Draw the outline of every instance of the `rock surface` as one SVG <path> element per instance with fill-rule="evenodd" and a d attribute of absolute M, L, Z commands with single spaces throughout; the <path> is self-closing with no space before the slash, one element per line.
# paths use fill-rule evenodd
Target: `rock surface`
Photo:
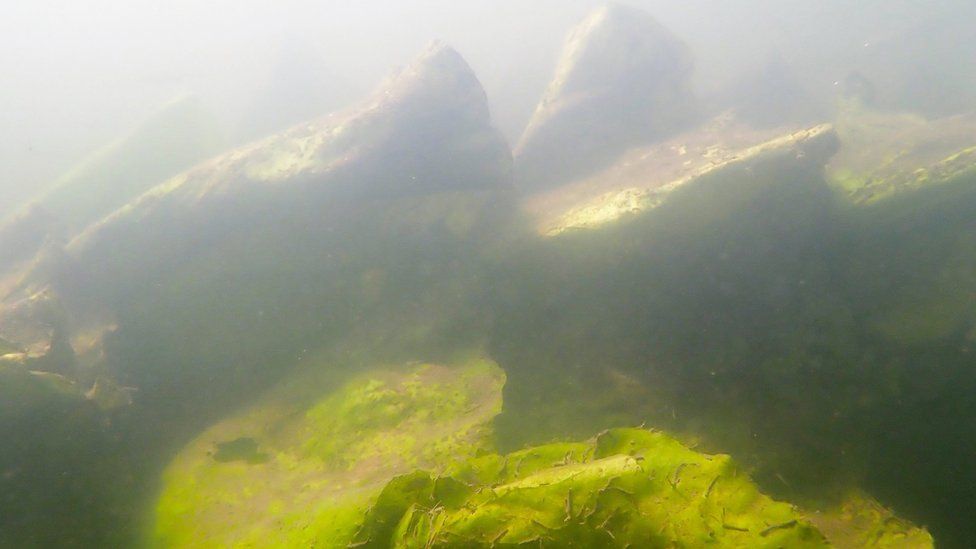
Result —
<path fill-rule="evenodd" d="M 776 156 L 792 158 L 799 164 L 825 165 L 838 148 L 837 135 L 829 125 L 820 125 L 770 138 L 774 134 L 733 127 L 698 130 L 658 145 L 631 151 L 606 170 L 568 186 L 531 197 L 526 203 L 526 208 L 536 219 L 540 232 L 553 237 L 567 231 L 593 228 L 625 218 L 646 213 L 661 204 L 670 193 L 705 177 L 720 178 L 725 171 L 750 170 L 753 164 L 768 162 Z"/>
<path fill-rule="evenodd" d="M 518 183 L 521 188 L 532 191 L 559 185 L 606 165 L 628 148 L 666 137 L 694 118 L 694 101 L 690 87 L 692 61 L 687 47 L 644 11 L 613 4 L 597 9 L 575 28 L 568 37 L 554 77 L 531 119 L 515 151 Z"/>
<path fill-rule="evenodd" d="M 130 283 L 169 269 L 229 241 L 274 227 L 278 233 L 292 227 L 293 235 L 330 231 L 334 220 L 328 212 L 347 210 L 351 200 L 380 200 L 443 191 L 502 189 L 510 183 L 510 156 L 500 135 L 491 127 L 485 95 L 476 77 L 458 54 L 446 46 L 436 45 L 379 89 L 370 101 L 348 113 L 321 118 L 216 158 L 157 187 L 96 224 L 68 244 L 67 251 L 90 285 L 109 290 L 120 279 Z"/>
<path fill-rule="evenodd" d="M 303 124 L 215 158 L 161 184 L 90 225 L 66 244 L 32 259 L 29 252 L 2 282 L 0 320 L 3 360 L 29 373 L 59 348 L 67 351 L 76 372 L 24 374 L 25 379 L 62 382 L 71 388 L 71 402 L 87 411 L 85 427 L 100 431 L 89 440 L 99 451 L 54 453 L 38 467 L 23 463 L 65 431 L 52 428 L 52 439 L 24 433 L 48 424 L 9 414 L 9 440 L 36 439 L 39 445 L 14 443 L 24 453 L 0 456 L 3 470 L 42 471 L 32 482 L 17 482 L 4 508 L 0 541 L 23 547 L 23 539 L 45 529 L 69 543 L 76 535 L 96 545 L 122 546 L 135 527 L 133 502 L 152 481 L 160 456 L 169 455 L 196 433 L 274 384 L 311 354 L 325 347 L 353 362 L 400 362 L 411 356 L 441 356 L 483 334 L 486 314 L 470 304 L 480 298 L 484 241 L 506 224 L 497 222 L 511 211 L 511 155 L 504 141 L 491 126 L 486 98 L 476 77 L 456 51 L 436 44 L 357 108 Z M 64 517 L 41 513 L 22 497 L 26 491 L 48 497 L 64 492 L 73 505 L 80 490 L 100 499 L 88 529 L 76 522 L 89 514 L 66 508 Z M 213 448 L 231 468 L 240 464 L 235 455 L 262 461 L 266 443 L 250 449 L 244 435 L 216 441 L 227 445 Z M 70 459 L 72 474 L 105 484 L 104 491 L 45 471 L 65 467 Z M 42 516 L 50 518 L 47 528 L 20 528 L 16 522 Z M 49 297 L 57 317 L 46 316 L 38 305 Z M 464 430 L 451 418 L 443 436 Z M 111 483 L 102 473 L 114 471 L 127 477 Z M 57 408 L 47 419 L 68 425 Z M 107 510 L 120 494 L 128 504 Z M 462 440 L 445 441 L 451 454 Z M 71 440 L 50 448 L 73 448 Z M 5 512 L 19 504 L 25 513 Z M 91 212 L 86 201 L 76 213 Z M 67 481 L 79 489 L 62 490 Z M 367 474 L 376 460 L 364 464 Z"/>

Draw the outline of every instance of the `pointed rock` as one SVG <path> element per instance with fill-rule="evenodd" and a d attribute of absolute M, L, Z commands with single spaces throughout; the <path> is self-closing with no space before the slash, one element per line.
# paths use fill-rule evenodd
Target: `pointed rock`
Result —
<path fill-rule="evenodd" d="M 328 211 L 344 211 L 351 202 L 468 189 L 502 189 L 511 185 L 511 155 L 501 135 L 491 126 L 486 97 L 477 78 L 459 54 L 443 44 L 434 44 L 417 60 L 384 83 L 370 99 L 350 112 L 323 117 L 225 154 L 161 184 L 93 226 L 69 244 L 68 252 L 93 283 L 106 287 L 156 274 L 180 261 L 209 252 L 224 242 L 271 230 L 284 239 L 290 230 L 305 235 L 331 230 Z"/>
<path fill-rule="evenodd" d="M 693 117 L 694 105 L 690 84 L 692 61 L 688 48 L 647 13 L 633 8 L 610 5 L 595 10 L 571 32 L 566 42 L 554 78 L 529 123 L 515 152 L 518 183 L 524 188 L 532 191 L 558 185 L 600 169 L 629 147 L 655 141 L 674 132 Z"/>

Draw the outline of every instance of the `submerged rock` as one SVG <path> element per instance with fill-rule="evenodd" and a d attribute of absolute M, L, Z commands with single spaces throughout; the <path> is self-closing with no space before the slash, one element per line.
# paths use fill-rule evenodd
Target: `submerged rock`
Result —
<path fill-rule="evenodd" d="M 699 454 L 661 433 L 639 429 L 613 429 L 583 443 L 558 443 L 528 448 L 504 456 L 488 452 L 487 424 L 500 408 L 501 371 L 485 362 L 450 368 L 421 364 L 396 373 L 377 371 L 358 377 L 317 402 L 301 395 L 309 386 L 289 382 L 259 405 L 210 429 L 181 453 L 168 469 L 157 509 L 155 543 L 168 548 L 251 543 L 335 547 L 487 547 L 535 544 L 554 547 L 577 546 L 655 547 L 715 545 L 719 547 L 933 547 L 928 533 L 900 519 L 862 494 L 825 513 L 809 513 L 765 496 L 729 456 Z M 255 435 L 217 444 L 219 451 L 208 458 L 208 441 L 236 433 Z"/>
<path fill-rule="evenodd" d="M 504 374 L 492 361 L 476 358 L 445 365 L 425 363 L 382 367 L 353 374 L 337 372 L 341 365 L 319 365 L 283 381 L 256 404 L 210 428 L 183 449 L 166 470 L 156 510 L 155 542 L 164 547 L 260 545 L 344 547 L 350 542 L 386 483 L 417 468 L 445 472 L 450 464 L 490 450 L 491 419 L 500 412 Z"/>
<path fill-rule="evenodd" d="M 191 258 L 206 255 L 229 241 L 239 241 L 262 231 L 282 236 L 283 241 L 264 245 L 283 246 L 296 237 L 333 231 L 336 213 L 347 211 L 354 201 L 391 199 L 445 191 L 502 189 L 510 183 L 511 161 L 504 141 L 491 125 L 485 95 L 477 79 L 461 57 L 446 45 L 434 45 L 418 60 L 384 84 L 369 101 L 352 111 L 315 120 L 216 158 L 157 187 L 92 226 L 66 247 L 87 283 L 111 292 L 120 279 L 127 285 L 172 269 Z"/>
<path fill-rule="evenodd" d="M 515 151 L 518 181 L 522 188 L 532 191 L 558 185 L 603 167 L 628 148 L 668 136 L 694 118 L 695 104 L 690 85 L 692 62 L 688 48 L 648 14 L 637 9 L 610 4 L 594 11 L 569 34 L 554 77 L 531 119 Z"/>
<path fill-rule="evenodd" d="M 820 125 L 757 142 L 765 135 L 750 133 L 744 136 L 724 136 L 725 142 L 709 140 L 718 137 L 718 133 L 700 131 L 648 149 L 636 149 L 606 170 L 564 189 L 559 189 L 534 197 L 528 201 L 528 210 L 536 216 L 541 232 L 552 237 L 568 231 L 594 228 L 647 213 L 660 205 L 677 189 L 694 187 L 696 183 L 707 178 L 715 179 L 731 173 L 751 172 L 754 168 L 782 160 L 795 163 L 798 169 L 824 166 L 838 149 L 837 135 L 830 125 Z"/>
<path fill-rule="evenodd" d="M 828 174 L 834 187 L 854 204 L 865 205 L 924 187 L 933 187 L 954 180 L 976 169 L 976 114 L 967 114 L 929 120 L 915 114 L 883 112 L 852 101 L 838 115 L 837 130 L 843 145 L 839 153 L 828 166 Z"/>
<path fill-rule="evenodd" d="M 348 330 L 375 330 L 373 340 L 431 340 L 426 330 L 435 322 L 455 331 L 459 323 L 446 310 L 471 297 L 444 282 L 454 275 L 473 277 L 476 266 L 457 259 L 476 254 L 471 245 L 494 227 L 511 190 L 511 155 L 503 139 L 491 125 L 485 94 L 472 71 L 454 49 L 436 43 L 412 64 L 385 82 L 369 100 L 348 112 L 327 116 L 221 155 L 158 186 L 94 224 L 67 244 L 58 262 L 33 269 L 0 304 L 0 316 L 40 290 L 58 296 L 67 310 L 72 340 L 80 354 L 111 362 L 121 383 L 138 386 L 165 413 L 175 410 L 163 395 L 152 396 L 154 386 L 180 395 L 214 386 L 239 385 L 259 386 L 282 365 L 292 366 L 303 347 L 325 345 Z M 397 286 L 385 283 L 390 272 L 398 272 Z M 412 318 L 413 331 L 402 329 L 403 318 Z M 376 321 L 359 322 L 367 308 Z M 389 314 L 374 313 L 385 306 Z"/>
<path fill-rule="evenodd" d="M 90 401 L 94 402 L 98 407 L 104 411 L 111 411 L 126 407 L 133 403 L 133 394 L 137 392 L 137 388 L 120 386 L 115 380 L 104 376 L 96 379 L 91 388 L 85 393 L 85 397 Z"/>

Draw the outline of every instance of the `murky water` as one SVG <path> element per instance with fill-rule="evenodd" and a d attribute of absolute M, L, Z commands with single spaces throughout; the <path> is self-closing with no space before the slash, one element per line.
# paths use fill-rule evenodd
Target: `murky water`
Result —
<path fill-rule="evenodd" d="M 970 3 L 688 3 L 634 2 L 623 5 L 545 1 L 528 7 L 516 2 L 365 2 L 352 7 L 287 4 L 79 6 L 53 2 L 13 8 L 4 30 L 5 123 L 0 128 L 0 295 L 0 547 L 649 547 L 970 547 L 976 537 L 976 400 L 976 67 Z"/>

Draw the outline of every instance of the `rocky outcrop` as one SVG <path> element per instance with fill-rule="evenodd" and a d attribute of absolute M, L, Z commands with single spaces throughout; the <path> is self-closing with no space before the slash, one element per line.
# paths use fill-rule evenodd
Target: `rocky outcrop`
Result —
<path fill-rule="evenodd" d="M 752 170 L 755 166 L 774 162 L 779 158 L 795 162 L 799 170 L 808 166 L 823 167 L 838 149 L 837 135 L 830 125 L 821 125 L 763 140 L 768 134 L 729 135 L 736 133 L 725 128 L 721 137 L 717 131 L 699 130 L 660 145 L 644 149 L 636 149 L 606 170 L 566 188 L 539 195 L 528 201 L 529 211 L 536 215 L 541 233 L 553 236 L 569 231 L 595 228 L 616 221 L 644 214 L 662 204 L 670 194 L 705 178 L 721 178 L 724 174 Z"/>
<path fill-rule="evenodd" d="M 936 186 L 959 178 L 976 167 L 976 139 L 972 130 L 976 124 L 976 115 L 971 114 L 928 120 L 920 116 L 906 113 L 887 113 L 852 101 L 839 114 L 836 126 L 843 145 L 839 153 L 828 166 L 828 174 L 834 187 L 852 203 L 865 205 L 915 190 Z"/>
<path fill-rule="evenodd" d="M 168 422 L 176 430 L 204 424 L 234 402 L 272 383 L 310 350 L 354 340 L 370 352 L 411 355 L 420 347 L 450 346 L 484 334 L 469 328 L 486 324 L 486 316 L 467 304 L 485 290 L 475 282 L 482 274 L 479 242 L 503 230 L 511 208 L 511 156 L 503 139 L 491 126 L 486 98 L 476 77 L 460 56 L 446 45 L 433 45 L 414 63 L 387 81 L 372 98 L 356 109 L 312 121 L 220 156 L 158 186 L 88 228 L 50 261 L 38 263 L 6 296 L 0 308 L 0 318 L 17 313 L 19 331 L 10 338 L 19 348 L 50 347 L 54 331 L 41 319 L 18 314 L 34 295 L 56 296 L 68 336 L 92 399 L 114 409 L 132 401 L 147 420 Z M 95 385 L 104 378 L 120 389 L 106 393 L 107 382 Z M 174 398 L 198 403 L 175 408 Z"/>
<path fill-rule="evenodd" d="M 554 77 L 531 119 L 516 149 L 517 177 L 520 187 L 530 191 L 552 187 L 600 169 L 628 148 L 666 137 L 691 120 L 695 111 L 690 82 L 692 67 L 691 55 L 685 45 L 644 11 L 610 4 L 591 13 L 568 37 Z"/>
<path fill-rule="evenodd" d="M 476 77 L 454 50 L 437 44 L 387 82 L 359 108 L 315 120 L 212 159 L 152 189 L 91 225 L 6 285 L 0 305 L 3 359 L 28 372 L 58 349 L 75 351 L 77 373 L 24 373 L 25 379 L 58 380 L 72 387 L 72 400 L 96 418 L 94 425 L 113 441 L 124 440 L 124 449 L 95 437 L 91 440 L 139 471 L 117 468 L 127 481 L 114 484 L 99 475 L 116 464 L 95 451 L 69 454 L 99 456 L 94 464 L 77 459 L 77 470 L 114 491 L 116 484 L 130 501 L 154 475 L 157 456 L 168 455 L 216 419 L 267 389 L 315 352 L 327 347 L 354 364 L 367 355 L 374 363 L 417 356 L 443 356 L 485 324 L 486 315 L 468 302 L 480 299 L 481 242 L 506 225 L 498 221 L 511 211 L 511 155 L 504 141 L 491 126 L 486 98 Z M 131 504 L 99 515 L 113 525 L 89 524 L 91 536 L 119 537 L 132 531 Z M 268 443 L 252 448 L 243 433 L 215 449 L 232 469 L 241 454 L 260 461 Z M 419 444 L 445 443 L 445 452 L 461 442 L 451 437 L 465 431 L 453 413 Z M 9 493 L 58 494 L 63 482 L 59 469 L 47 483 L 40 474 Z M 43 449 L 31 447 L 30 452 L 0 457 L 3 470 L 36 470 L 20 463 Z M 83 529 L 69 521 L 86 514 L 73 512 L 49 527 L 66 539 Z M 0 421 L 21 433 L 38 423 L 0 415 Z M 26 536 L 42 529 L 21 530 L 5 521 L 0 530 Z M 5 512 L 20 502 L 6 501 L 3 516 L 26 521 L 21 514 Z M 56 316 L 44 315 L 43 303 L 57 304 Z M 344 455 L 355 461 L 366 448 L 358 446 Z M 363 459 L 362 469 L 369 474 L 378 461 Z M 328 406 L 316 412 L 322 421 L 334 411 Z M 328 458 L 328 449 L 296 448 L 297 452 L 316 451 Z M 323 444 L 335 442 L 335 433 L 324 433 Z M 437 407 L 456 394 L 437 395 Z M 490 398 L 481 421 L 493 415 Z M 451 388 L 467 390 L 466 377 Z M 415 379 L 402 390 L 417 391 Z M 55 423 L 62 419 L 57 410 L 49 417 Z M 356 434 L 345 437 L 352 448 Z"/>
<path fill-rule="evenodd" d="M 331 547 L 488 547 L 525 544 L 603 546 L 701 545 L 875 548 L 879 543 L 923 549 L 932 547 L 931 536 L 864 496 L 852 497 L 841 507 L 811 514 L 765 496 L 729 456 L 699 454 L 662 433 L 640 429 L 610 429 L 583 443 L 567 442 L 531 447 L 505 455 L 492 453 L 489 422 L 501 409 L 502 372 L 489 361 L 477 360 L 447 366 L 424 364 L 369 372 L 315 398 L 314 392 L 329 376 L 307 373 L 276 388 L 261 403 L 214 426 L 189 445 L 169 464 L 156 510 L 154 542 L 163 546 L 237 545 L 257 542 L 291 546 L 321 543 Z"/>
<path fill-rule="evenodd" d="M 417 61 L 384 84 L 368 102 L 350 112 L 325 117 L 223 155 L 166 182 L 92 226 L 68 245 L 67 251 L 89 285 L 110 291 L 121 279 L 126 285 L 169 271 L 190 258 L 204 256 L 223 244 L 266 231 L 292 241 L 302 236 L 333 232 L 337 214 L 348 212 L 352 204 L 449 191 L 476 190 L 501 191 L 510 183 L 511 159 L 503 140 L 491 126 L 485 95 L 475 75 L 457 53 L 444 45 L 434 45 Z M 284 246 L 287 242 L 265 242 L 266 246 Z"/>

